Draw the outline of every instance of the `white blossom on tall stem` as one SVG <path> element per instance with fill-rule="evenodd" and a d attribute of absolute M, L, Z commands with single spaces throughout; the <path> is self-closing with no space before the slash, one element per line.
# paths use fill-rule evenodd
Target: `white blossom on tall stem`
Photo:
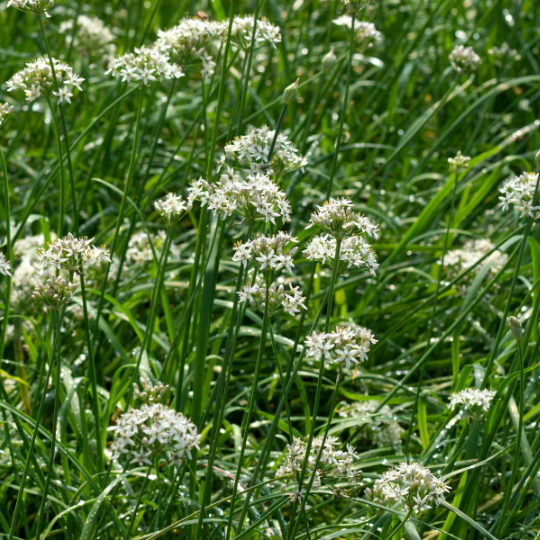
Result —
<path fill-rule="evenodd" d="M 240 48 L 246 50 L 250 48 L 252 42 L 255 20 L 253 16 L 238 16 L 233 19 L 231 31 L 231 38 L 234 44 Z M 281 35 L 279 27 L 264 18 L 257 19 L 254 48 L 258 48 L 268 43 L 276 48 L 277 43 L 281 42 Z M 228 36 L 229 20 L 225 19 L 219 24 L 217 34 L 224 42 Z"/>
<path fill-rule="evenodd" d="M 540 206 L 533 206 L 533 199 L 539 177 L 538 173 L 533 173 L 525 172 L 519 176 L 511 178 L 503 182 L 503 186 L 499 190 L 502 195 L 499 199 L 501 201 L 500 205 L 504 211 L 508 210 L 509 206 L 513 205 L 515 209 L 519 212 L 521 217 L 530 217 L 537 220 L 540 215 Z"/>
<path fill-rule="evenodd" d="M 283 269 L 292 273 L 293 263 L 293 258 L 297 251 L 298 247 L 293 247 L 289 249 L 289 244 L 298 242 L 298 240 L 282 230 L 273 236 L 259 235 L 246 243 L 238 242 L 234 247 L 235 254 L 232 261 L 241 262 L 246 266 L 249 260 L 262 271 L 277 271 Z"/>
<path fill-rule="evenodd" d="M 362 21 L 355 21 L 354 29 L 358 41 L 361 46 L 370 48 L 376 43 L 380 42 L 382 38 L 382 34 L 377 29 L 373 23 Z M 349 29 L 352 27 L 352 16 L 345 14 L 332 21 L 338 26 L 343 26 Z"/>
<path fill-rule="evenodd" d="M 463 154 L 459 150 L 454 158 L 448 158 L 448 162 L 451 168 L 456 175 L 462 172 L 467 169 L 470 163 L 471 159 L 470 157 L 461 155 Z"/>
<path fill-rule="evenodd" d="M 451 394 L 449 402 L 449 409 L 454 410 L 457 408 L 464 408 L 472 418 L 478 421 L 482 418 L 485 413 L 489 411 L 492 402 L 496 394 L 496 392 L 492 390 L 481 390 L 474 388 L 467 388 L 467 389 Z"/>
<path fill-rule="evenodd" d="M 246 284 L 238 294 L 240 303 L 248 302 L 250 306 L 255 308 L 264 313 L 266 304 L 268 301 L 268 315 L 270 317 L 283 311 L 293 316 L 300 313 L 300 308 L 307 310 L 305 303 L 306 298 L 302 296 L 299 290 L 299 286 L 294 287 L 290 282 L 288 291 L 282 283 L 278 285 L 275 281 L 269 287 L 267 296 L 266 286 L 258 282 L 251 284 Z"/>
<path fill-rule="evenodd" d="M 366 217 L 354 212 L 353 208 L 354 204 L 351 200 L 344 198 L 327 200 L 322 206 L 318 207 L 316 212 L 312 213 L 310 220 L 311 225 L 317 225 L 331 236 L 338 240 L 342 240 L 356 234 L 365 233 L 369 236 L 378 239 L 380 231 L 379 226 L 371 221 Z"/>
<path fill-rule="evenodd" d="M 521 58 L 521 56 L 516 49 L 512 49 L 506 41 L 500 47 L 494 46 L 488 50 L 488 54 L 493 58 L 494 62 L 497 66 L 502 67 L 508 64 L 513 61 L 519 61 Z"/>
<path fill-rule="evenodd" d="M 26 96 L 26 101 L 33 101 L 38 98 L 43 97 L 48 99 L 54 95 L 58 98 L 58 103 L 65 101 L 69 103 L 75 88 L 82 92 L 81 85 L 84 79 L 75 74 L 70 66 L 64 62 L 53 58 L 52 60 L 58 84 L 58 91 L 55 90 L 54 79 L 49 59 L 45 57 L 41 57 L 36 60 L 26 64 L 26 67 L 21 71 L 15 74 L 11 79 L 7 81 L 7 90 L 10 92 L 18 90 L 24 91 Z"/>
<path fill-rule="evenodd" d="M 170 226 L 178 222 L 185 212 L 191 210 L 191 204 L 187 202 L 180 196 L 175 195 L 172 193 L 168 193 L 165 199 L 154 202 L 155 209 L 160 212 L 160 214 L 164 219 L 167 225 Z"/>
<path fill-rule="evenodd" d="M 39 15 L 44 14 L 48 17 L 50 17 L 47 12 L 50 9 L 54 6 L 54 0 L 9 0 L 6 7 L 13 7 L 19 10 L 24 12 L 31 13 Z"/>
<path fill-rule="evenodd" d="M 462 45 L 457 45 L 452 51 L 449 56 L 449 60 L 453 68 L 459 73 L 465 73 L 475 71 L 481 63 L 481 58 L 477 55 L 472 47 L 465 47 Z"/>

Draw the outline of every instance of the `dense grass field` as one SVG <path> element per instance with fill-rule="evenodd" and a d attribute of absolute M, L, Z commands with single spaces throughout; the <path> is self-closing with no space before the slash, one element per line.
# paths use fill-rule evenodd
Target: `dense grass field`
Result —
<path fill-rule="evenodd" d="M 0 1 L 0 534 L 3 538 L 84 540 L 177 538 L 196 540 L 540 539 L 539 323 L 540 285 L 539 175 L 540 4 L 532 0 L 95 0 L 85 3 L 45 0 Z"/>

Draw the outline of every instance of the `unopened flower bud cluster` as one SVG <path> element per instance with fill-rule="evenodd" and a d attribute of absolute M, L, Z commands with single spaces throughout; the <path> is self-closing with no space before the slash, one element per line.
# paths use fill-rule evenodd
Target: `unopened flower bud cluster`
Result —
<path fill-rule="evenodd" d="M 191 209 L 191 203 L 187 202 L 180 196 L 175 195 L 169 192 L 165 198 L 154 203 L 155 208 L 160 214 L 168 225 L 171 225 L 179 221 L 186 211 Z"/>
<path fill-rule="evenodd" d="M 71 103 L 70 99 L 73 95 L 73 89 L 76 88 L 80 91 L 82 91 L 81 83 L 85 80 L 75 74 L 70 66 L 64 62 L 53 58 L 52 60 L 58 84 L 58 91 L 55 90 L 54 79 L 49 60 L 47 57 L 42 57 L 25 65 L 27 66 L 21 71 L 15 74 L 11 79 L 7 81 L 7 90 L 10 92 L 22 89 L 25 93 L 27 101 L 33 101 L 40 97 L 49 98 L 54 95 L 58 98 L 58 103 L 65 101 Z"/>
<path fill-rule="evenodd" d="M 481 58 L 477 55 L 472 47 L 466 47 L 462 45 L 457 45 L 452 51 L 449 56 L 449 60 L 453 68 L 459 73 L 465 73 L 475 71 L 481 63 Z"/>
<path fill-rule="evenodd" d="M 53 310 L 58 310 L 66 304 L 72 301 L 73 293 L 76 289 L 76 285 L 70 282 L 66 281 L 63 277 L 59 276 L 51 275 L 51 277 L 43 284 L 36 287 L 32 295 L 33 300 L 42 301 L 45 305 L 45 313 L 52 309 Z"/>
<path fill-rule="evenodd" d="M 376 255 L 370 244 L 361 236 L 351 236 L 343 240 L 340 249 L 339 262 L 337 270 L 338 274 L 343 274 L 352 269 L 367 269 L 374 277 L 379 266 Z M 319 235 L 312 239 L 307 245 L 303 252 L 308 260 L 320 262 L 332 268 L 334 264 L 336 252 L 337 240 L 329 235 Z"/>
<path fill-rule="evenodd" d="M 506 41 L 499 47 L 495 46 L 488 50 L 488 54 L 493 58 L 495 64 L 500 67 L 507 65 L 513 61 L 519 61 L 521 58 L 521 56 L 516 49 L 512 49 Z"/>
<path fill-rule="evenodd" d="M 509 207 L 511 205 L 519 212 L 521 217 L 530 217 L 537 220 L 540 215 L 540 206 L 533 206 L 533 200 L 538 180 L 538 173 L 533 173 L 525 172 L 519 176 L 511 178 L 503 182 L 503 186 L 499 190 L 502 195 L 499 199 L 501 201 L 500 205 L 505 212 Z"/>
<path fill-rule="evenodd" d="M 296 247 L 287 250 L 288 245 L 299 241 L 284 231 L 281 231 L 272 236 L 258 235 L 253 239 L 245 243 L 238 242 L 234 247 L 235 254 L 232 259 L 237 262 L 241 262 L 246 267 L 249 260 L 262 271 L 268 271 L 272 270 L 277 271 L 283 269 L 291 273 L 293 266 L 293 258 L 298 248 Z"/>
<path fill-rule="evenodd" d="M 454 411 L 457 408 L 464 408 L 473 419 L 478 420 L 487 412 L 488 412 L 496 392 L 491 390 L 481 390 L 474 388 L 469 388 L 450 395 L 449 408 Z"/>
<path fill-rule="evenodd" d="M 240 303 L 249 302 L 250 306 L 256 308 L 261 312 L 265 311 L 266 304 L 268 301 L 268 316 L 272 316 L 283 311 L 293 316 L 300 312 L 300 308 L 307 309 L 304 303 L 306 299 L 299 291 L 299 287 L 294 287 L 290 282 L 288 291 L 282 283 L 278 285 L 274 282 L 268 288 L 268 294 L 267 296 L 266 286 L 258 283 L 245 285 L 242 290 L 238 292 Z"/>
<path fill-rule="evenodd" d="M 331 478 L 336 479 L 345 478 L 357 482 L 362 478 L 362 472 L 354 468 L 354 460 L 358 458 L 356 451 L 352 445 L 347 445 L 346 451 L 336 449 L 339 440 L 335 437 L 327 437 L 323 444 L 323 435 L 314 438 L 308 455 L 306 457 L 307 443 L 299 438 L 294 438 L 294 443 L 287 446 L 287 452 L 276 473 L 276 477 L 288 476 L 296 485 L 304 465 L 306 470 L 305 481 L 312 475 L 316 465 L 317 469 L 311 489 L 319 489 L 322 483 Z M 318 464 L 317 459 L 320 452 L 321 454 Z"/>
<path fill-rule="evenodd" d="M 238 137 L 230 144 L 225 147 L 225 152 L 227 156 L 237 160 L 238 163 L 249 171 L 254 172 L 264 172 L 271 168 L 276 175 L 280 175 L 284 173 L 292 171 L 307 165 L 307 160 L 298 155 L 298 151 L 288 139 L 285 135 L 279 134 L 277 138 L 273 154 L 270 163 L 268 163 L 268 157 L 272 142 L 275 134 L 275 130 L 271 130 L 266 126 L 259 128 L 254 128 L 244 136 Z"/>
<path fill-rule="evenodd" d="M 134 390 L 133 395 L 134 399 L 139 399 L 144 402 L 151 403 L 160 402 L 169 386 L 164 384 L 159 380 L 154 386 L 149 379 L 145 377 L 140 377 L 140 384 L 143 390 L 139 390 L 139 386 L 135 383 L 133 383 Z"/>
<path fill-rule="evenodd" d="M 353 202 L 345 198 L 339 198 L 337 199 L 331 199 L 318 207 L 316 212 L 312 213 L 310 220 L 311 225 L 317 225 L 326 232 L 336 239 L 343 239 L 358 234 L 366 233 L 369 236 L 377 239 L 380 231 L 378 225 L 372 222 L 366 217 L 354 212 L 353 207 Z"/>
<path fill-rule="evenodd" d="M 357 13 L 368 6 L 371 2 L 371 0 L 341 0 L 341 2 L 346 8 L 349 12 L 353 13 Z"/>
<path fill-rule="evenodd" d="M 471 159 L 470 157 L 461 155 L 463 154 L 459 150 L 454 158 L 448 158 L 448 162 L 451 168 L 456 175 L 467 169 L 470 163 Z"/>
<path fill-rule="evenodd" d="M 202 179 L 193 181 L 188 191 L 188 201 L 200 200 L 202 205 L 221 214 L 226 217 L 234 213 L 249 219 L 263 218 L 265 222 L 276 223 L 276 218 L 280 218 L 285 222 L 291 220 L 291 208 L 284 192 L 265 174 L 261 173 L 249 174 L 245 180 L 235 174 L 232 169 L 228 169 L 227 173 L 221 175 L 220 182 L 211 184 Z"/>
<path fill-rule="evenodd" d="M 402 463 L 398 466 L 391 468 L 376 481 L 372 489 L 365 489 L 367 496 L 378 504 L 391 507 L 399 503 L 408 511 L 418 514 L 431 508 L 433 504 L 437 506 L 445 500 L 445 493 L 450 492 L 450 487 L 442 480 L 433 475 L 430 470 L 417 463 Z"/>
<path fill-rule="evenodd" d="M 388 446 L 395 447 L 399 445 L 403 431 L 388 405 L 384 405 L 380 408 L 380 402 L 373 400 L 367 401 L 358 401 L 351 404 L 343 405 L 339 411 L 339 415 L 344 418 L 353 418 L 357 419 L 359 423 L 365 421 L 365 425 L 358 432 L 359 436 L 368 440 L 378 447 L 384 447 Z"/>
<path fill-rule="evenodd" d="M 58 269 L 63 269 L 72 272 L 82 272 L 85 267 L 102 262 L 111 262 L 109 250 L 104 247 L 99 248 L 91 245 L 93 239 L 81 238 L 75 238 L 70 232 L 66 237 L 52 241 L 48 245 L 48 249 L 40 248 L 37 252 L 37 259 L 43 269 L 50 265 Z"/>
<path fill-rule="evenodd" d="M 324 360 L 331 364 L 345 364 L 347 368 L 367 360 L 371 344 L 377 343 L 372 331 L 363 327 L 351 328 L 338 326 L 334 331 L 329 333 L 321 332 L 314 332 L 305 339 L 304 343 L 307 349 L 307 356 L 319 361 L 324 355 Z"/>

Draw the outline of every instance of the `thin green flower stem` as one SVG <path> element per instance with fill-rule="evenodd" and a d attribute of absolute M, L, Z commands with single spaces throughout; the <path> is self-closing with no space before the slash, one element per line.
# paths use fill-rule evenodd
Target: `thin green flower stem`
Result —
<path fill-rule="evenodd" d="M 392 540 L 393 537 L 400 532 L 401 529 L 410 517 L 411 517 L 412 513 L 412 509 L 409 509 L 408 513 L 407 514 L 403 520 L 398 522 L 394 528 L 387 534 L 386 539 L 387 540 Z"/>
<path fill-rule="evenodd" d="M 41 388 L 39 382 L 37 388 L 41 389 L 40 398 L 36 419 L 36 423 L 32 434 L 24 467 L 20 481 L 15 507 L 13 511 L 8 540 L 12 540 L 20 509 L 23 502 L 25 487 L 30 465 L 30 461 L 35 457 L 33 451 L 39 428 L 41 418 L 42 418 L 46 394 L 46 387 Z M 51 354 L 51 360 L 48 367 L 46 381 L 50 380 L 51 375 L 54 362 L 53 360 L 58 343 L 55 334 Z M 43 359 L 40 366 L 40 371 L 38 377 L 38 381 L 42 381 L 46 363 Z"/>
<path fill-rule="evenodd" d="M 73 210 L 73 222 L 75 234 L 78 234 L 79 223 L 73 170 L 68 138 L 68 134 L 62 102 L 60 102 L 59 106 L 66 151 L 66 155 L 70 180 Z M 65 200 L 65 178 L 63 168 L 63 158 L 61 150 L 60 132 L 58 128 L 58 124 L 54 110 L 51 104 L 50 98 L 47 99 L 55 125 L 59 156 L 60 173 L 61 181 L 61 200 L 62 206 L 60 209 L 60 219 L 58 237 L 62 236 L 63 221 L 65 209 L 64 210 Z M 56 92 L 59 92 L 59 87 L 53 60 L 43 24 L 42 16 L 38 16 L 41 32 L 49 59 Z"/>
<path fill-rule="evenodd" d="M 251 389 L 249 396 L 248 407 L 243 417 L 242 422 L 243 435 L 233 489 L 231 504 L 229 510 L 229 515 L 226 536 L 226 540 L 230 539 L 232 528 L 232 523 L 237 495 L 238 485 L 243 465 L 245 451 L 247 443 L 254 406 L 259 380 L 263 354 L 265 346 L 269 315 L 268 314 L 268 300 L 265 304 L 262 323 L 260 340 Z M 265 297 L 268 299 L 271 275 L 268 271 L 265 281 Z M 238 527 L 235 533 L 235 538 L 242 529 L 242 523 L 239 523 Z"/>
<path fill-rule="evenodd" d="M 352 59 L 354 51 L 354 31 L 356 14 L 353 12 L 351 16 L 351 23 L 349 49 L 347 76 L 342 109 L 340 113 L 340 121 L 338 133 L 335 144 L 334 154 L 332 162 L 330 176 L 326 194 L 326 201 L 330 198 L 332 191 L 335 174 L 336 174 L 337 164 L 346 114 L 348 109 L 349 101 L 349 92 L 352 67 Z"/>
<path fill-rule="evenodd" d="M 277 140 L 284 118 L 288 108 L 285 104 L 282 108 L 275 130 L 274 134 L 267 158 L 267 163 L 269 167 L 271 162 L 271 161 Z"/>
<path fill-rule="evenodd" d="M 149 311 L 145 330 L 137 359 L 136 366 L 132 373 L 125 407 L 126 411 L 129 408 L 133 394 L 133 386 L 138 376 L 143 355 L 146 348 L 148 347 L 148 353 L 150 353 L 155 315 L 155 309 L 157 302 L 159 292 L 163 286 L 164 276 L 173 235 L 174 228 L 172 224 L 168 228 L 163 248 L 158 265 L 154 282 L 154 286 L 152 290 Z"/>
<path fill-rule="evenodd" d="M 436 288 L 433 303 L 431 318 L 429 322 L 428 329 L 427 339 L 428 347 L 431 342 L 436 314 L 437 303 L 440 292 L 442 274 L 444 266 L 444 262 L 447 250 L 448 242 L 454 211 L 457 188 L 459 181 L 459 175 L 457 170 L 454 170 L 455 180 L 452 195 L 450 210 L 447 227 L 444 239 L 440 265 L 438 272 Z M 425 371 L 425 364 L 423 364 L 420 373 L 415 399 L 412 410 L 404 453 L 406 455 L 408 454 L 411 437 L 414 428 L 415 422 Z"/>
<path fill-rule="evenodd" d="M 488 360 L 480 390 L 484 390 L 489 383 L 489 378 L 491 374 L 500 343 L 506 330 L 507 320 L 515 288 L 518 278 L 525 247 L 530 230 L 532 226 L 533 219 L 529 216 L 519 248 L 519 253 L 516 265 L 503 314 L 501 320 L 495 341 L 491 350 Z M 540 180 L 539 174 L 536 184 L 532 205 L 534 206 L 537 202 L 537 198 Z"/>
<path fill-rule="evenodd" d="M 56 321 L 55 329 L 56 337 L 56 367 L 57 371 L 55 385 L 55 392 L 53 416 L 53 422 L 51 432 L 51 441 L 50 456 L 47 473 L 37 520 L 37 524 L 35 532 L 35 538 L 39 540 L 45 516 L 45 506 L 48 499 L 48 494 L 53 473 L 56 448 L 57 428 L 60 398 L 61 378 L 61 351 L 60 330 L 62 318 L 57 310 L 54 313 Z M 36 421 L 36 432 L 38 423 Z"/>
<path fill-rule="evenodd" d="M 13 268 L 13 258 L 11 236 L 10 198 L 9 193 L 9 189 L 7 165 L 3 152 L 0 145 L 0 159 L 2 167 L 4 205 L 6 228 L 6 254 L 12 270 Z M 6 277 L 6 284 L 4 306 L 4 316 L 0 336 L 0 366 L 3 359 L 6 332 L 8 324 L 10 312 L 10 303 L 12 278 L 9 273 Z"/>
<path fill-rule="evenodd" d="M 122 224 L 128 195 L 134 175 L 136 160 L 143 101 L 144 91 L 141 85 L 133 142 L 130 159 L 129 167 L 122 197 L 115 229 L 110 253 L 112 258 L 114 255 L 118 241 L 120 228 Z M 104 302 L 105 292 L 107 284 L 110 265 L 107 265 L 103 279 L 103 283 L 94 321 L 93 334 L 95 340 L 99 327 L 99 321 Z M 98 355 L 99 347 L 96 347 L 96 356 Z"/>
<path fill-rule="evenodd" d="M 524 390 L 525 386 L 524 375 L 524 355 L 521 343 L 517 343 L 520 375 L 520 382 L 519 419 L 515 452 L 517 453 L 513 456 L 510 480 L 505 491 L 505 495 L 502 510 L 499 517 L 498 524 L 495 536 L 500 537 L 504 525 L 506 525 L 507 520 L 503 520 L 503 517 L 507 516 L 514 485 L 522 455 L 522 449 L 521 444 L 523 429 L 524 405 Z"/>
<path fill-rule="evenodd" d="M 307 457 L 310 453 L 315 432 L 322 387 L 324 372 L 324 365 L 325 359 L 323 354 L 320 359 L 320 363 L 315 398 L 313 406 L 311 426 L 305 452 L 306 459 L 303 462 L 298 485 L 300 490 L 302 489 L 307 467 Z M 326 318 L 323 332 L 328 333 L 333 309 L 333 305 L 334 289 L 337 278 L 340 257 L 342 238 L 336 238 L 336 249 L 331 278 L 328 290 L 328 296 Z M 293 509 L 291 513 L 293 526 L 290 530 L 291 534 L 296 528 L 294 524 L 297 513 L 298 505 L 298 498 L 293 503 Z M 290 534 L 288 539 L 292 540 L 294 537 Z"/>
<path fill-rule="evenodd" d="M 143 485 L 139 493 L 139 497 L 138 498 L 130 520 L 129 525 L 126 532 L 125 540 L 129 540 L 131 536 L 131 532 L 133 528 L 135 522 L 139 507 L 140 507 L 143 496 L 146 491 L 149 481 L 149 477 L 152 470 L 152 466 L 150 465 L 146 474 Z"/>

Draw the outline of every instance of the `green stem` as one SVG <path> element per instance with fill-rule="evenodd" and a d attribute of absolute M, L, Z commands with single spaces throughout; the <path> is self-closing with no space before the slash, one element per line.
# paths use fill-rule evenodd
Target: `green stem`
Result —
<path fill-rule="evenodd" d="M 276 128 L 274 132 L 274 136 L 272 140 L 268 155 L 266 160 L 269 167 L 270 167 L 271 161 L 274 151 L 277 140 L 287 109 L 287 105 L 284 105 L 280 114 Z"/>
<path fill-rule="evenodd" d="M 0 146 L 0 159 L 2 167 L 4 204 L 6 228 L 6 245 L 7 259 L 9 262 L 12 269 L 13 269 L 13 260 L 11 236 L 11 228 L 10 205 L 9 188 L 7 166 L 3 152 Z M 10 312 L 10 305 L 11 287 L 12 279 L 11 275 L 6 275 L 6 288 L 4 304 L 4 318 L 1 330 L 0 339 L 0 366 L 3 360 L 3 356 L 6 332 L 8 324 Z"/>

